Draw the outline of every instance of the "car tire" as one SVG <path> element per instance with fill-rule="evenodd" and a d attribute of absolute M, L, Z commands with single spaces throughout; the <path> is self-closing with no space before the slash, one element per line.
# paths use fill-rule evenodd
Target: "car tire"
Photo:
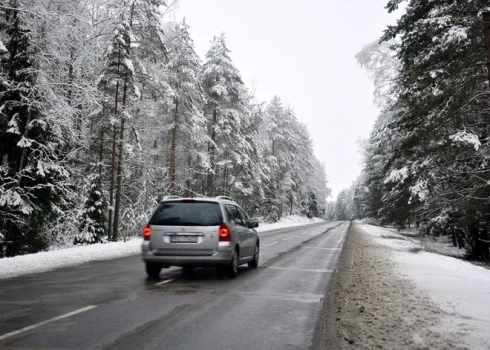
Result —
<path fill-rule="evenodd" d="M 182 268 L 182 274 L 187 277 L 191 277 L 192 276 L 194 272 L 194 268 L 191 266 L 186 266 Z"/>
<path fill-rule="evenodd" d="M 230 263 L 228 267 L 227 268 L 227 273 L 230 278 L 236 278 L 236 277 L 238 273 L 238 253 L 235 249 Z"/>
<path fill-rule="evenodd" d="M 161 270 L 161 266 L 154 264 L 146 264 L 146 271 L 149 278 L 154 279 L 158 279 L 160 275 Z"/>
<path fill-rule="evenodd" d="M 258 267 L 259 263 L 259 260 L 260 248 L 258 243 L 255 248 L 254 253 L 253 260 L 248 263 L 248 266 L 251 268 L 255 269 Z"/>

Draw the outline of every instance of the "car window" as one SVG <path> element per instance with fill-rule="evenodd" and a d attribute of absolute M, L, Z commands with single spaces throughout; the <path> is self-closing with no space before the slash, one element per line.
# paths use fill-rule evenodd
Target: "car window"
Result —
<path fill-rule="evenodd" d="M 155 212 L 150 221 L 151 225 L 184 226 L 216 226 L 222 224 L 222 217 L 219 204 L 214 202 L 177 202 L 165 202 L 161 204 Z"/>
<path fill-rule="evenodd" d="M 248 227 L 249 225 L 250 220 L 249 219 L 245 212 L 240 208 L 237 208 L 238 211 L 240 215 L 244 226 Z"/>
<path fill-rule="evenodd" d="M 236 206 L 230 205 L 226 205 L 226 209 L 229 220 L 233 220 L 236 224 L 244 226 L 243 225 L 242 219 L 241 217 Z"/>

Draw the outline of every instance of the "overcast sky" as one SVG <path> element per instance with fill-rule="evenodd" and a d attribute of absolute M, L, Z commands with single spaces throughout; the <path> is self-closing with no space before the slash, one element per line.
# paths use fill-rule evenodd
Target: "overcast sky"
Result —
<path fill-rule="evenodd" d="M 185 16 L 191 28 L 191 34 L 195 42 L 197 52 L 203 59 L 213 37 L 225 31 L 233 60 L 248 87 L 256 86 L 256 97 L 260 100 L 269 101 L 274 95 L 278 95 L 295 109 L 298 119 L 306 124 L 313 140 L 315 153 L 319 159 L 325 163 L 329 184 L 335 198 L 342 189 L 349 187 L 359 174 L 361 169 L 358 141 L 368 136 L 378 112 L 372 102 L 372 85 L 365 73 L 356 63 L 354 56 L 364 45 L 378 39 L 387 24 L 395 23 L 397 15 L 389 15 L 384 8 L 387 0 L 181 0 L 177 20 Z"/>

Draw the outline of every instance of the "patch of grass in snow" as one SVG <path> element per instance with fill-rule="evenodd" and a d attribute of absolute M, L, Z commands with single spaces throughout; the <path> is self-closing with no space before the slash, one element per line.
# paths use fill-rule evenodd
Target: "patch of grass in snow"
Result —
<path fill-rule="evenodd" d="M 410 242 L 421 244 L 421 245 L 425 251 L 442 255 L 458 258 L 465 258 L 466 254 L 464 249 L 459 249 L 458 247 L 454 247 L 450 236 L 438 236 L 438 237 L 426 235 L 423 231 L 423 229 L 417 229 L 414 227 L 410 227 L 412 228 L 399 229 L 395 232 L 399 235 L 406 237 Z M 387 228 L 386 230 L 394 232 L 394 228 Z M 403 238 L 389 237 L 391 239 L 401 239 Z"/>
<path fill-rule="evenodd" d="M 381 237 L 386 239 L 403 240 L 407 240 L 402 237 L 393 235 L 382 234 Z"/>
<path fill-rule="evenodd" d="M 424 236 L 419 238 L 425 250 L 428 252 L 436 253 L 442 255 L 459 258 L 464 258 L 466 254 L 464 249 L 459 249 L 458 247 L 454 247 L 450 241 L 450 237 L 446 237 L 447 241 L 440 238 L 436 242 L 432 237 Z"/>
<path fill-rule="evenodd" d="M 409 249 L 409 252 L 413 253 L 417 254 L 415 253 L 420 253 L 420 252 L 425 250 L 421 247 L 413 247 Z"/>

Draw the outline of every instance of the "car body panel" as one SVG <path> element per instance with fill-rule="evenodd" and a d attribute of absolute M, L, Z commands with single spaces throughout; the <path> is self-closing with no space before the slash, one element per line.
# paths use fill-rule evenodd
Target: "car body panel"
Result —
<path fill-rule="evenodd" d="M 192 266 L 197 267 L 230 265 L 234 250 L 239 250 L 239 265 L 252 261 L 254 249 L 260 240 L 255 229 L 249 227 L 249 223 L 241 219 L 245 214 L 238 204 L 228 199 L 210 198 L 180 199 L 174 197 L 171 199 L 162 201 L 150 220 L 151 235 L 149 241 L 143 241 L 142 248 L 142 260 L 148 264 L 157 264 L 163 267 L 174 266 Z M 219 223 L 225 223 L 230 231 L 231 238 L 229 242 L 219 241 L 219 233 L 220 227 Z M 193 221 L 191 225 L 166 225 L 180 221 Z M 235 207 L 237 218 L 232 218 L 227 208 Z M 173 210 L 173 214 L 164 215 L 164 209 L 167 213 Z M 215 209 L 219 211 L 219 222 L 217 218 Z M 207 216 L 212 211 L 212 220 Z M 185 219 L 177 218 L 180 214 Z M 160 209 L 162 214 L 158 217 Z M 212 223 L 209 227 L 206 223 Z M 199 206 L 189 207 L 196 204 Z M 194 209 L 199 207 L 199 211 Z M 157 219 L 162 219 L 160 223 Z"/>

